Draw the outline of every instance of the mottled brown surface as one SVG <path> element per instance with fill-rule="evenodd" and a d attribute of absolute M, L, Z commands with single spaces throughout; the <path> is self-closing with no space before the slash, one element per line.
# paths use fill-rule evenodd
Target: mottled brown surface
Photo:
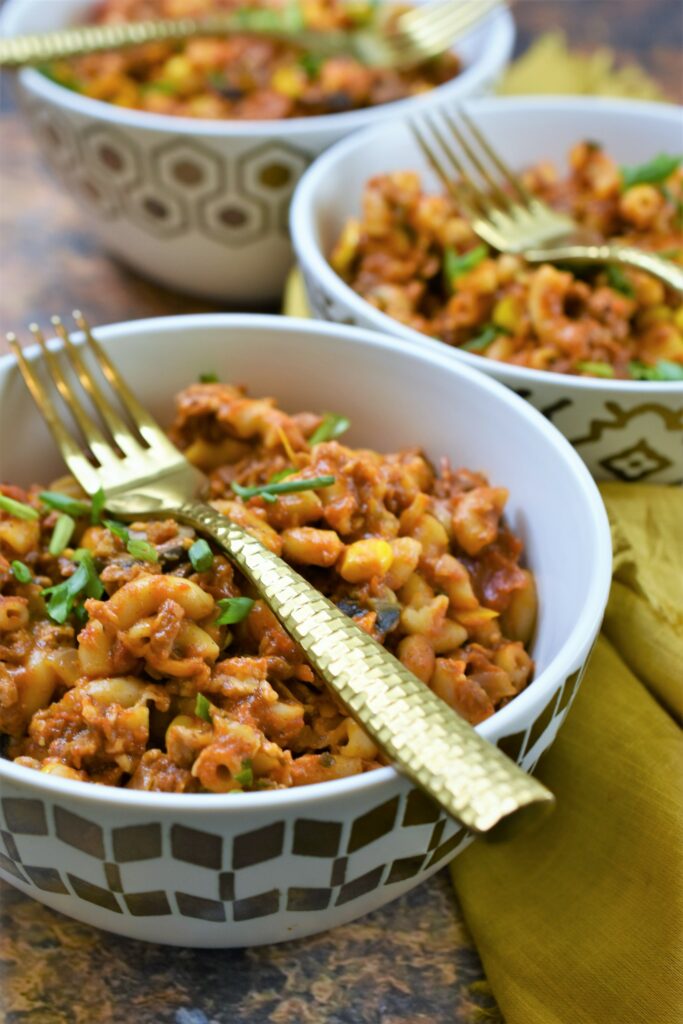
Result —
<path fill-rule="evenodd" d="M 442 872 L 410 894 L 368 917 L 322 936 L 280 946 L 234 951 L 192 951 L 140 944 L 111 936 L 62 917 L 0 882 L 0 1019 L 6 1024 L 222 1024 L 482 1024 L 502 1024 L 481 974 L 481 966 L 463 927 L 446 872 Z M 0 121 L 0 333 L 81 305 L 94 323 L 210 309 L 208 304 L 174 295 L 143 282 L 105 256 L 78 209 L 42 171 L 32 144 L 13 108 L 7 85 L 1 98 L 6 113 Z M 673 100 L 683 101 L 681 0 L 522 0 L 516 4 L 519 51 L 538 33 L 562 27 L 572 45 L 588 50 L 609 44 L 622 62 L 640 61 Z"/>

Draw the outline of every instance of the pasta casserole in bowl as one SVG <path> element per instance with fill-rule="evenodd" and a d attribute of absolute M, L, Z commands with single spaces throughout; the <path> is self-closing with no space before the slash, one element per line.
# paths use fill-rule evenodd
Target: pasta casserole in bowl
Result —
<path fill-rule="evenodd" d="M 471 837 L 391 767 L 361 727 L 340 707 L 258 595 L 216 549 L 172 518 L 118 523 L 67 478 L 8 356 L 0 364 L 0 430 L 23 437 L 22 449 L 4 446 L 0 464 L 0 821 L 4 838 L 0 874 L 37 898 L 79 919 L 131 937 L 193 946 L 252 945 L 302 936 L 351 919 L 408 890 L 466 846 Z M 282 556 L 490 740 L 531 772 L 567 713 L 601 619 L 610 580 L 610 543 L 604 510 L 590 476 L 565 440 L 537 412 L 498 384 L 451 360 L 444 348 L 417 349 L 402 341 L 343 326 L 239 315 L 205 315 L 108 326 L 97 333 L 150 411 L 169 426 L 171 437 L 210 479 L 212 504 Z M 166 365 L 163 394 L 158 388 L 158 363 Z"/>
<path fill-rule="evenodd" d="M 357 130 L 411 109 L 418 110 L 491 90 L 513 51 L 514 26 L 511 14 L 503 9 L 456 43 L 453 52 L 417 71 L 373 73 L 346 57 L 320 61 L 301 49 L 243 35 L 163 43 L 20 71 L 19 90 L 25 115 L 50 167 L 85 211 L 107 248 L 137 271 L 174 290 L 243 304 L 277 302 L 293 258 L 288 232 L 288 210 L 295 183 L 312 160 L 334 142 Z M 71 0 L 7 0 L 0 17 L 0 31 L 7 36 L 47 30 L 95 20 L 105 23 L 165 16 L 173 18 L 236 9 L 238 0 Z M 350 16 L 337 0 L 323 3 L 262 0 L 241 6 L 273 8 L 321 29 L 348 26 Z M 354 18 L 369 17 L 374 4 L 353 4 Z"/>
<path fill-rule="evenodd" d="M 568 267 L 526 262 L 522 254 L 496 252 L 476 235 L 456 197 L 446 194 L 406 125 L 387 126 L 369 149 L 363 136 L 336 147 L 303 180 L 293 207 L 292 232 L 314 312 L 318 315 L 390 331 L 422 345 L 429 338 L 446 344 L 451 354 L 506 383 L 544 412 L 575 445 L 596 477 L 675 483 L 683 477 L 683 296 L 643 271 L 615 265 Z M 669 263 L 683 265 L 683 171 L 680 154 L 683 132 L 680 111 L 670 106 L 630 102 L 551 98 L 478 100 L 467 107 L 470 114 L 533 196 L 572 219 L 594 241 L 613 240 L 659 254 Z"/>

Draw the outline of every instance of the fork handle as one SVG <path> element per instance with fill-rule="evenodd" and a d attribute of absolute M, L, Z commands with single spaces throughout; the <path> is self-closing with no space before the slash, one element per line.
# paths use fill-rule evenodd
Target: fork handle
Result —
<path fill-rule="evenodd" d="M 635 247 L 615 244 L 603 245 L 568 245 L 525 251 L 523 255 L 526 261 L 533 263 L 539 262 L 589 264 L 603 264 L 616 263 L 646 271 L 683 295 L 683 268 L 659 255 Z"/>
<path fill-rule="evenodd" d="M 502 838 L 524 818 L 536 818 L 551 807 L 555 799 L 549 791 L 485 739 L 439 697 L 278 556 L 266 548 L 249 533 L 203 502 L 190 501 L 173 513 L 175 517 L 213 539 L 254 586 L 295 641 L 301 646 L 313 667 L 389 758 L 453 817 L 474 832 Z"/>
<path fill-rule="evenodd" d="M 259 11 L 246 9 L 236 13 L 220 13 L 197 18 L 160 19 L 97 25 L 76 26 L 47 32 L 16 36 L 0 39 L 0 66 L 19 66 L 167 40 L 179 40 L 202 35 L 219 35 L 243 32 L 292 41 L 314 51 L 331 54 L 353 50 L 355 43 L 354 34 L 341 31 L 317 32 L 288 24 L 285 18 L 278 25 L 273 18 L 267 26 Z"/>

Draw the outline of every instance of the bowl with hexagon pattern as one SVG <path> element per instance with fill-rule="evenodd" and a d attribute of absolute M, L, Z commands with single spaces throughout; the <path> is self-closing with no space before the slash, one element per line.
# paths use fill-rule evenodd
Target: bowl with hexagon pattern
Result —
<path fill-rule="evenodd" d="M 425 110 L 440 102 L 452 102 L 491 90 L 511 55 L 515 28 L 509 11 L 503 9 L 455 46 L 465 68 L 454 79 L 425 93 L 391 103 L 333 114 L 277 120 L 212 120 L 152 113 L 101 102 L 63 87 L 31 67 L 19 71 L 19 91 L 23 109 L 42 153 L 57 178 L 75 199 L 107 249 L 138 272 L 176 291 L 249 305 L 277 302 L 293 259 L 288 230 L 288 208 L 295 184 L 311 161 L 329 145 L 357 129 L 414 110 Z M 94 0 L 68 0 L 47 4 L 38 0 L 7 0 L 0 19 L 0 30 L 4 36 L 58 28 L 87 16 Z"/>

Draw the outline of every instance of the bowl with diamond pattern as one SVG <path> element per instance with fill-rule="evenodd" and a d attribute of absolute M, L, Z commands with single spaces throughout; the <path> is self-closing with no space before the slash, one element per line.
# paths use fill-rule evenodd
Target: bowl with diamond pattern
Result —
<path fill-rule="evenodd" d="M 658 298 L 638 316 L 669 318 L 652 330 L 650 355 L 663 342 L 654 331 L 667 330 L 666 348 L 660 358 L 676 360 L 662 379 L 609 379 L 610 364 L 589 363 L 590 376 L 539 369 L 477 354 L 475 341 L 471 350 L 442 342 L 410 325 L 409 319 L 417 320 L 410 305 L 403 322 L 384 311 L 387 305 L 381 294 L 385 281 L 380 278 L 376 297 L 361 295 L 334 270 L 329 259 L 346 223 L 362 216 L 365 185 L 377 176 L 403 171 L 417 171 L 429 197 L 444 192 L 405 123 L 381 126 L 371 138 L 366 133 L 343 141 L 324 154 L 299 183 L 292 207 L 292 235 L 313 316 L 394 333 L 418 346 L 441 345 L 453 359 L 468 364 L 506 384 L 541 411 L 574 444 L 596 479 L 676 485 L 683 481 L 683 304 Z M 564 177 L 570 150 L 584 139 L 621 165 L 646 166 L 661 154 L 679 154 L 683 137 L 681 110 L 673 105 L 637 101 L 572 97 L 500 97 L 473 100 L 466 109 L 514 171 L 540 165 L 546 174 Z M 556 283 L 561 269 L 529 266 L 523 272 L 534 273 L 539 284 L 541 270 L 553 283 L 536 301 L 547 305 L 548 334 L 581 330 L 585 308 L 579 291 L 588 289 L 576 267 L 575 294 L 564 298 Z M 679 227 L 670 233 L 660 232 L 659 248 L 680 260 L 681 231 Z M 407 277 L 397 256 L 394 288 L 426 288 L 425 280 Z M 369 263 L 387 254 L 380 250 L 364 263 L 369 292 L 378 274 Z M 589 300 L 606 308 L 610 304 L 609 289 L 596 287 Z M 623 325 L 609 326 L 607 344 L 622 344 Z M 592 198 L 593 206 L 598 209 L 609 200 Z M 428 306 L 428 301 L 418 304 L 418 315 Z M 545 341 L 536 341 L 540 356 Z M 496 298 L 506 290 L 499 283 Z M 436 301 L 427 287 L 427 300 Z M 630 358 L 639 360 L 638 348 Z"/>
<path fill-rule="evenodd" d="M 250 946 L 297 938 L 342 924 L 395 899 L 443 867 L 472 841 L 472 837 L 394 768 L 386 766 L 354 776 L 295 788 L 235 793 L 167 793 L 95 784 L 37 771 L 0 757 L 0 876 L 34 898 L 81 921 L 135 939 L 197 947 Z M 387 451 L 418 445 L 436 464 L 441 456 L 487 474 L 490 480 L 510 490 L 505 522 L 524 542 L 526 564 L 536 576 L 540 612 L 531 650 L 536 670 L 530 686 L 476 728 L 530 773 L 555 737 L 570 708 L 604 611 L 611 571 L 609 529 L 598 491 L 578 455 L 551 424 L 509 389 L 457 362 L 436 346 L 420 349 L 402 340 L 351 327 L 276 317 L 212 314 L 107 325 L 96 333 L 140 398 L 161 423 L 170 423 L 174 395 L 207 368 L 248 386 L 252 395 L 273 395 L 286 411 L 336 409 L 350 419 L 349 445 Z M 23 439 L 21 445 L 4 444 L 0 454 L 0 479 L 24 486 L 63 475 L 61 459 L 22 382 L 12 356 L 0 358 L 0 434 Z M 163 361 L 165 379 L 160 387 L 158 368 Z"/>

